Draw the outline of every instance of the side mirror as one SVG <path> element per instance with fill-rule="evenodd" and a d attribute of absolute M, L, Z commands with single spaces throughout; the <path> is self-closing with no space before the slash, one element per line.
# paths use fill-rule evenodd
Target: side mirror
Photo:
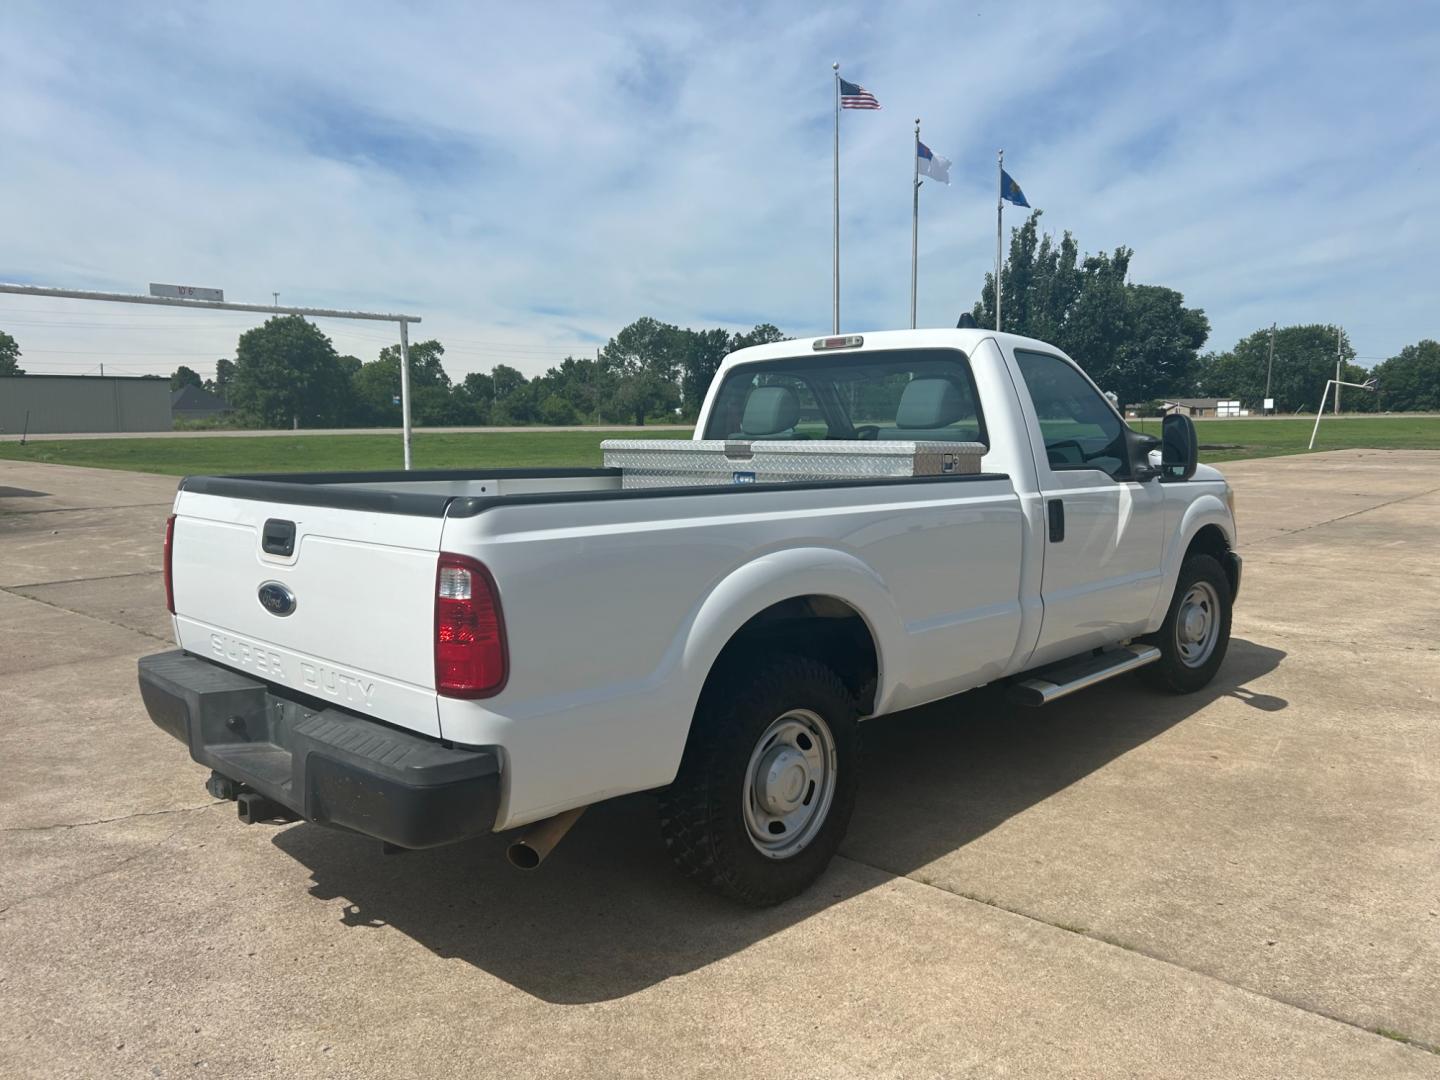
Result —
<path fill-rule="evenodd" d="M 1189 416 L 1173 413 L 1164 418 L 1162 428 L 1162 481 L 1181 481 L 1190 479 L 1195 474 L 1198 461 L 1198 440 L 1194 423 Z"/>
<path fill-rule="evenodd" d="M 1150 453 L 1160 445 L 1160 440 L 1152 435 L 1138 433 L 1127 427 L 1126 432 L 1129 455 L 1131 465 L 1130 480 L 1141 483 L 1146 483 L 1162 475 L 1162 470 L 1152 465 Z"/>

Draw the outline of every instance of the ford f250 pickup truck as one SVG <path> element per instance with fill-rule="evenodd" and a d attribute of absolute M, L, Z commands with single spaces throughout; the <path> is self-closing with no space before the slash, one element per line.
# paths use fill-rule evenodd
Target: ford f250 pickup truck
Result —
<path fill-rule="evenodd" d="M 1184 417 L 1166 418 L 1161 439 L 1133 431 L 1081 369 L 1052 345 L 1014 335 L 962 329 L 884 332 L 767 344 L 728 356 L 712 383 L 691 446 L 727 459 L 723 485 L 654 469 L 632 485 L 624 468 L 438 471 L 190 477 L 181 482 L 165 537 L 164 578 L 178 649 L 140 660 L 139 683 L 150 716 L 210 769 L 209 791 L 237 801 L 242 821 L 305 819 L 358 832 L 408 850 L 529 826 L 510 851 L 517 865 L 536 865 L 586 806 L 631 792 L 656 791 L 664 840 L 679 867 L 709 887 L 750 905 L 774 904 L 801 891 L 823 871 L 845 833 L 861 777 L 860 728 L 888 714 L 1000 681 L 1020 703 L 1041 705 L 1130 670 L 1173 693 L 1204 687 L 1224 660 L 1241 572 L 1230 489 L 1218 471 L 1196 463 L 1195 427 Z M 956 450 L 926 475 L 871 475 L 846 465 L 899 444 Z M 777 479 L 744 463 L 787 456 L 813 468 Z"/>

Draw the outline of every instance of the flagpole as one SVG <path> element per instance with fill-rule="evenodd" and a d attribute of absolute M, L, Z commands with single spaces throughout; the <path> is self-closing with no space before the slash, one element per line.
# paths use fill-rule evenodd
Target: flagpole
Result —
<path fill-rule="evenodd" d="M 840 106 L 840 79 L 838 73 L 838 62 L 833 62 L 835 123 L 834 136 L 834 197 L 833 220 L 833 269 L 832 292 L 832 334 L 838 334 L 840 327 L 840 208 L 839 196 L 840 174 L 839 164 Z"/>
<path fill-rule="evenodd" d="M 912 255 L 910 301 L 910 329 L 916 328 L 918 251 L 918 196 L 921 183 L 918 166 L 920 142 L 920 119 L 916 117 L 915 126 L 914 164 L 912 219 Z"/>
<path fill-rule="evenodd" d="M 995 279 L 995 306 L 996 330 L 1001 331 L 1002 277 L 1002 241 L 1003 219 L 1003 148 L 997 151 L 997 225 Z"/>

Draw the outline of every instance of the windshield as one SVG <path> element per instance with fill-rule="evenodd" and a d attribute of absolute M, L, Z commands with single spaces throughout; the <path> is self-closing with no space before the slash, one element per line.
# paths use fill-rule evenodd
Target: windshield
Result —
<path fill-rule="evenodd" d="M 968 361 L 962 352 L 952 349 L 914 349 L 819 357 L 798 357 L 739 366 L 727 375 L 714 401 L 704 433 L 706 439 L 957 441 L 988 443 Z"/>

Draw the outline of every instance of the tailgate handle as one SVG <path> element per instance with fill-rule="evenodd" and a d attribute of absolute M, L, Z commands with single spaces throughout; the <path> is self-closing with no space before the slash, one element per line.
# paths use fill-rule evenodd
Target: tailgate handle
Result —
<path fill-rule="evenodd" d="M 296 528 L 294 522 L 281 519 L 270 519 L 265 522 L 262 533 L 262 550 L 269 554 L 288 557 L 293 555 Z"/>

